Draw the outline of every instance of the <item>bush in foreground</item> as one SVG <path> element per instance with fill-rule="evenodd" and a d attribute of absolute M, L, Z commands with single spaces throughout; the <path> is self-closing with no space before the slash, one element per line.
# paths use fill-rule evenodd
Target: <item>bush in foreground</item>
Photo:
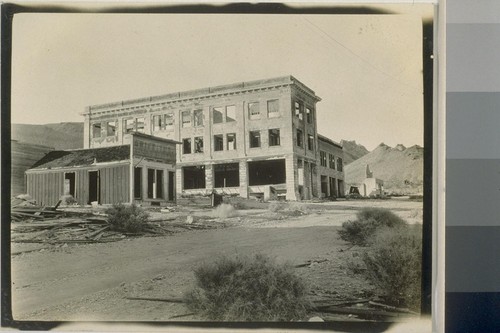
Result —
<path fill-rule="evenodd" d="M 290 266 L 276 263 L 262 255 L 258 254 L 253 257 L 220 258 L 213 263 L 203 265 L 195 270 L 196 287 L 187 294 L 185 300 L 189 309 L 210 320 L 221 321 L 287 321 L 303 319 L 306 313 L 306 287 L 300 278 L 296 276 Z"/>
<path fill-rule="evenodd" d="M 111 226 L 110 229 L 116 231 L 133 233 L 142 231 L 144 229 L 149 217 L 148 213 L 143 209 L 134 204 L 130 205 L 126 205 L 119 203 L 121 204 L 115 204 L 110 208 L 107 209 L 106 212 L 108 216 L 108 222 Z"/>
<path fill-rule="evenodd" d="M 342 224 L 342 228 L 338 231 L 340 238 L 353 244 L 354 245 L 366 246 L 369 239 L 378 229 L 385 227 L 393 228 L 407 225 L 406 221 L 387 209 L 381 208 L 365 208 L 357 213 L 357 219 L 353 221 L 347 221 Z"/>
<path fill-rule="evenodd" d="M 212 215 L 221 219 L 224 219 L 232 217 L 238 216 L 238 212 L 233 205 L 227 203 L 223 203 L 215 207 L 212 211 Z"/>
<path fill-rule="evenodd" d="M 364 252 L 362 256 L 363 261 L 367 269 L 363 271 L 367 278 L 385 294 L 386 300 L 389 303 L 396 306 L 405 306 L 417 311 L 420 309 L 421 286 L 421 263 L 422 247 L 421 228 L 418 226 L 407 226 L 409 227 L 382 228 L 373 235 L 369 242 L 369 246 Z"/>

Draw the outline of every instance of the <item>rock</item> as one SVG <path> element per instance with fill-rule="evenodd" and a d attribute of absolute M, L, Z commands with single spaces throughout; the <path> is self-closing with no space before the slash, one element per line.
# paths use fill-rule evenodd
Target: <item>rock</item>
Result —
<path fill-rule="evenodd" d="M 318 316 L 316 316 L 309 318 L 308 322 L 309 321 L 310 322 L 324 322 L 324 320 L 322 318 Z"/>
<path fill-rule="evenodd" d="M 191 224 L 195 221 L 194 220 L 193 216 L 189 215 L 188 214 L 186 221 L 187 224 Z"/>

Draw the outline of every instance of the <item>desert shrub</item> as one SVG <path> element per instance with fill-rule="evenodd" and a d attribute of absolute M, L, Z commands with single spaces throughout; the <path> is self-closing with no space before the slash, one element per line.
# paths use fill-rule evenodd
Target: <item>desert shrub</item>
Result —
<path fill-rule="evenodd" d="M 268 210 L 272 212 L 280 212 L 285 215 L 289 215 L 293 216 L 298 215 L 304 215 L 309 213 L 309 210 L 306 205 L 296 202 L 271 202 L 268 207 Z"/>
<path fill-rule="evenodd" d="M 406 221 L 387 209 L 381 208 L 364 208 L 356 214 L 357 219 L 353 221 L 347 221 L 342 224 L 342 228 L 338 231 L 340 238 L 355 245 L 365 246 L 368 240 L 379 228 L 386 227 L 392 228 L 407 225 Z"/>
<path fill-rule="evenodd" d="M 268 210 L 272 212 L 277 212 L 283 210 L 285 208 L 285 204 L 282 202 L 271 202 L 268 207 Z"/>
<path fill-rule="evenodd" d="M 406 227 L 384 228 L 377 231 L 369 241 L 369 246 L 362 255 L 362 259 L 367 269 L 362 272 L 374 285 L 378 287 L 385 296 L 388 303 L 397 306 L 406 306 L 416 311 L 420 308 L 421 285 L 421 263 L 422 247 L 421 228 L 417 226 Z"/>
<path fill-rule="evenodd" d="M 111 226 L 110 229 L 115 231 L 135 233 L 143 230 L 147 222 L 149 216 L 147 212 L 143 209 L 134 204 L 130 205 L 126 205 L 120 203 L 114 205 L 106 210 L 108 217 L 108 222 Z"/>
<path fill-rule="evenodd" d="M 64 195 L 60 197 L 61 203 L 63 205 L 73 205 L 77 203 L 77 200 L 71 195 Z"/>
<path fill-rule="evenodd" d="M 238 215 L 238 212 L 233 205 L 225 203 L 222 203 L 213 209 L 212 212 L 213 216 L 222 219 L 233 217 Z"/>
<path fill-rule="evenodd" d="M 305 285 L 299 277 L 294 274 L 293 270 L 289 265 L 276 263 L 264 255 L 259 254 L 252 257 L 236 257 L 232 258 L 222 257 L 212 263 L 202 265 L 195 270 L 196 287 L 186 294 L 185 300 L 189 309 L 210 320 L 221 321 L 286 321 L 303 319 L 306 313 L 307 302 Z"/>

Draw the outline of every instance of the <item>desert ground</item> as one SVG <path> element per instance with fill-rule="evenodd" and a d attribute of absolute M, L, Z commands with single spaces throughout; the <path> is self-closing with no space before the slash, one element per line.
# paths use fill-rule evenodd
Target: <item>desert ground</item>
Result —
<path fill-rule="evenodd" d="M 274 212 L 264 207 L 251 209 L 237 208 L 236 216 L 220 218 L 211 208 L 183 207 L 178 206 L 170 212 L 151 211 L 151 218 L 157 221 L 167 217 L 183 221 L 190 218 L 196 221 L 208 220 L 221 227 L 199 230 L 188 230 L 168 235 L 129 236 L 115 242 L 63 244 L 17 243 L 13 241 L 11 262 L 13 315 L 15 320 L 72 321 L 197 321 L 202 319 L 187 309 L 183 303 L 130 299 L 134 298 L 179 298 L 194 285 L 195 280 L 193 272 L 196 267 L 221 255 L 265 253 L 280 262 L 287 262 L 296 267 L 297 274 L 303 277 L 309 286 L 309 293 L 313 299 L 323 298 L 340 303 L 376 297 L 378 291 L 359 275 L 352 272 L 348 266 L 348 260 L 357 254 L 356 248 L 339 238 L 337 231 L 345 221 L 355 219 L 356 212 L 364 207 L 386 207 L 412 224 L 422 223 L 422 202 L 403 198 L 387 200 L 342 200 L 331 202 L 309 203 L 296 203 L 302 207 L 294 212 L 278 211 Z M 348 319 L 353 317 L 347 313 L 336 316 L 341 319 Z"/>

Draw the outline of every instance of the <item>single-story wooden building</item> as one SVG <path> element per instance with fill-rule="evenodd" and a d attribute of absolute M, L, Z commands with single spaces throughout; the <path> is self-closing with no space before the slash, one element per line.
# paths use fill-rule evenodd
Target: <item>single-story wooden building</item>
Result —
<path fill-rule="evenodd" d="M 27 193 L 41 205 L 55 205 L 63 195 L 72 195 L 80 206 L 94 202 L 101 204 L 130 203 L 134 202 L 148 205 L 160 205 L 168 202 L 175 201 L 175 172 L 176 146 L 178 142 L 139 133 L 132 133 L 130 144 L 101 148 L 73 150 L 52 151 L 34 164 L 32 168 L 26 171 L 27 182 Z"/>

